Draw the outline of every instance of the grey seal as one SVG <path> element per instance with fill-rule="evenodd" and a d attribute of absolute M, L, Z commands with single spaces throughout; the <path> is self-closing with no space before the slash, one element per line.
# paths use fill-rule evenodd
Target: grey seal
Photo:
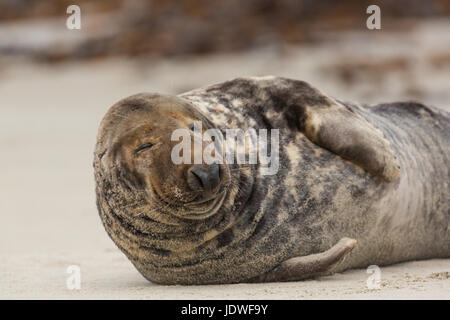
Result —
<path fill-rule="evenodd" d="M 401 102 L 367 106 L 344 102 L 326 95 L 305 82 L 279 77 L 239 78 L 174 96 L 142 93 L 123 99 L 110 108 L 100 124 L 94 156 L 94 165 L 98 211 L 107 233 L 143 276 L 152 282 L 164 284 L 215 284 L 247 282 L 293 281 L 375 264 L 381 266 L 409 260 L 450 257 L 450 190 L 449 186 L 450 134 L 450 114 L 442 110 L 415 102 Z M 201 121 L 205 128 L 279 129 L 279 171 L 273 175 L 261 175 L 261 165 L 227 164 L 196 165 L 190 164 L 174 164 L 169 155 L 176 142 L 171 141 L 171 132 L 178 128 L 190 128 L 194 121 Z"/>

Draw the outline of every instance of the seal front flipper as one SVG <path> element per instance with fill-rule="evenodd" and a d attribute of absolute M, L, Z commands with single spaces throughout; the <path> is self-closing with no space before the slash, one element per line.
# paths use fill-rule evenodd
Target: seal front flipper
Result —
<path fill-rule="evenodd" d="M 383 178 L 388 181 L 393 181 L 398 177 L 400 172 L 398 163 L 393 151 L 381 132 L 361 116 L 334 101 L 328 106 L 309 106 L 303 107 L 303 116 L 300 120 L 305 135 L 313 142 L 322 147 L 327 149 L 344 158 L 353 162 L 372 174 Z"/>
<path fill-rule="evenodd" d="M 347 256 L 356 244 L 356 240 L 348 238 L 342 238 L 339 242 L 327 251 L 321 253 L 305 256 L 292 258 L 283 262 L 274 269 L 258 277 L 251 279 L 250 282 L 268 282 L 291 281 L 296 281 L 317 276 L 324 275 L 332 273 L 334 268 Z"/>

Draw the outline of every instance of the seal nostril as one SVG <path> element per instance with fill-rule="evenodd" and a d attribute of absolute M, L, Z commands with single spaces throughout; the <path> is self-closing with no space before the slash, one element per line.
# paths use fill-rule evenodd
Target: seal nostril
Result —
<path fill-rule="evenodd" d="M 192 170 L 191 173 L 196 179 L 197 182 L 202 189 L 204 189 L 204 185 L 202 180 L 201 177 L 202 176 L 199 176 L 196 172 Z"/>
<path fill-rule="evenodd" d="M 189 169 L 188 176 L 188 184 L 191 189 L 195 191 L 199 191 L 202 190 L 208 192 L 212 191 L 219 185 L 220 181 L 220 169 L 219 164 L 215 163 L 209 166 L 207 171 L 203 166 L 195 166 Z"/>
<path fill-rule="evenodd" d="M 205 191 L 209 191 L 210 189 L 208 177 L 208 172 L 205 171 L 202 167 L 198 166 L 194 166 L 193 168 L 189 169 L 188 182 L 189 185 L 192 190 L 197 191 L 203 190 Z"/>

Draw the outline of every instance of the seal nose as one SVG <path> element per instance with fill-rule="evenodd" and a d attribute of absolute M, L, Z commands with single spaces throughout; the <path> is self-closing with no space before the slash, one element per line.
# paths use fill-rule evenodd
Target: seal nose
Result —
<path fill-rule="evenodd" d="M 220 180 L 220 171 L 219 166 L 216 162 L 210 165 L 207 171 L 203 166 L 199 165 L 194 166 L 188 170 L 188 177 L 187 181 L 190 188 L 195 191 L 201 191 L 210 192 L 216 188 L 219 184 Z"/>

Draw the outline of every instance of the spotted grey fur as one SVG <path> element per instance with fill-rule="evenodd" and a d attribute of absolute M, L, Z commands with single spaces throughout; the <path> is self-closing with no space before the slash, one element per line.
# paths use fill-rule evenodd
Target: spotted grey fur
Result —
<path fill-rule="evenodd" d="M 345 236 L 358 240 L 355 249 L 332 271 L 339 271 L 376 264 L 380 266 L 409 260 L 450 257 L 450 171 L 450 115 L 446 112 L 416 103 L 397 103 L 363 106 L 333 100 L 302 81 L 273 77 L 259 78 L 240 78 L 185 93 L 177 96 L 206 116 L 214 127 L 221 129 L 230 128 L 280 129 L 280 169 L 276 175 L 261 176 L 258 165 L 231 165 L 231 184 L 221 208 L 213 215 L 201 220 L 189 220 L 152 209 L 138 190 L 141 186 L 133 178 L 132 170 L 104 161 L 117 146 L 107 141 L 108 133 L 121 119 L 112 116 L 103 121 L 99 133 L 94 162 L 98 209 L 105 228 L 112 239 L 146 278 L 154 282 L 168 284 L 199 284 L 230 283 L 267 280 L 264 276 L 289 259 L 325 252 Z M 337 154 L 313 142 L 306 134 L 307 107 L 312 109 L 330 105 L 330 101 L 337 103 L 381 132 L 395 155 L 400 168 L 398 175 L 388 179 L 369 171 Z M 131 113 L 142 105 L 151 103 L 152 95 L 141 94 L 122 100 L 116 108 Z"/>

